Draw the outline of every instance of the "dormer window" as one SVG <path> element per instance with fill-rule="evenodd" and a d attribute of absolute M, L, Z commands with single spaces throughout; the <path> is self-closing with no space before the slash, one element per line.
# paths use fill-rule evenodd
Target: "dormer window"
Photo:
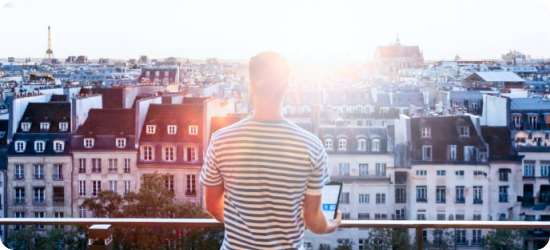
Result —
<path fill-rule="evenodd" d="M 338 150 L 346 150 L 347 148 L 347 140 L 345 139 L 340 139 L 339 141 Z"/>
<path fill-rule="evenodd" d="M 155 134 L 156 129 L 156 125 L 147 125 L 146 128 L 146 133 L 149 134 Z"/>
<path fill-rule="evenodd" d="M 35 150 L 37 153 L 41 153 L 44 152 L 45 148 L 45 142 L 43 141 L 35 141 L 34 146 Z"/>
<path fill-rule="evenodd" d="M 30 130 L 31 124 L 30 122 L 23 122 L 25 123 L 21 123 L 21 127 L 22 131 L 27 132 Z"/>
<path fill-rule="evenodd" d="M 460 136 L 464 136 L 469 137 L 470 135 L 470 127 L 468 126 L 461 126 L 460 129 Z"/>
<path fill-rule="evenodd" d="M 93 148 L 94 144 L 94 139 L 92 138 L 85 138 L 84 141 L 84 147 L 87 148 Z"/>
<path fill-rule="evenodd" d="M 119 148 L 125 148 L 126 146 L 126 139 L 124 138 L 116 138 L 116 147 Z"/>
<path fill-rule="evenodd" d="M 367 143 L 366 139 L 358 139 L 358 146 L 357 150 L 360 151 L 364 151 L 362 152 L 366 151 Z"/>
<path fill-rule="evenodd" d="M 512 116 L 512 120 L 515 128 L 518 129 L 521 127 L 521 114 L 513 114 Z"/>
<path fill-rule="evenodd" d="M 538 130 L 537 125 L 538 115 L 534 114 L 535 115 L 529 115 L 528 118 L 529 123 L 530 127 L 530 129 L 536 130 L 537 128 Z"/>
<path fill-rule="evenodd" d="M 422 130 L 422 137 L 425 138 L 431 137 L 431 128 L 429 127 L 423 127 Z"/>
<path fill-rule="evenodd" d="M 68 122 L 62 122 L 60 123 L 59 124 L 59 130 L 62 131 L 67 131 L 68 129 Z"/>
<path fill-rule="evenodd" d="M 170 134 L 176 134 L 177 130 L 177 126 L 175 125 L 168 125 L 167 130 L 169 135 Z"/>
<path fill-rule="evenodd" d="M 50 123 L 48 122 L 44 122 L 40 123 L 40 129 L 43 130 L 48 131 L 50 127 Z"/>
<path fill-rule="evenodd" d="M 189 126 L 189 134 L 193 135 L 197 135 L 198 133 L 198 126 L 194 125 L 190 125 L 192 126 Z"/>
<path fill-rule="evenodd" d="M 432 146 L 430 145 L 424 145 L 426 146 L 422 146 L 422 156 L 424 161 L 431 161 L 432 159 Z"/>
<path fill-rule="evenodd" d="M 381 114 L 388 114 L 389 109 L 387 108 L 384 108 L 380 109 Z"/>
<path fill-rule="evenodd" d="M 19 153 L 21 153 L 25 151 L 26 147 L 26 142 L 24 141 L 15 141 L 15 151 Z"/>
<path fill-rule="evenodd" d="M 331 150 L 333 149 L 332 144 L 332 139 L 325 139 L 325 149 L 327 150 Z"/>
<path fill-rule="evenodd" d="M 60 153 L 64 151 L 64 142 L 62 141 L 54 141 L 53 146 L 54 144 L 54 150 L 56 153 Z"/>
<path fill-rule="evenodd" d="M 380 140 L 378 139 L 374 139 L 372 140 L 371 151 L 374 152 L 380 152 Z"/>

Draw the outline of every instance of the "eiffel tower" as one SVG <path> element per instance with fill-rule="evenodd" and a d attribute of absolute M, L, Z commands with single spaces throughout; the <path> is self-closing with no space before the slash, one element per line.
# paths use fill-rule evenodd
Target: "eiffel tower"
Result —
<path fill-rule="evenodd" d="M 45 55 L 44 62 L 51 63 L 51 62 L 54 58 L 53 50 L 51 48 L 51 41 L 50 26 L 48 26 L 48 48 Z"/>

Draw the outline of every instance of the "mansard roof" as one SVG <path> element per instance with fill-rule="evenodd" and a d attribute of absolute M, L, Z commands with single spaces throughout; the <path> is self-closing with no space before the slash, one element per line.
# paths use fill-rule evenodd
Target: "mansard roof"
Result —
<path fill-rule="evenodd" d="M 190 100 L 190 104 L 167 105 L 165 104 L 151 104 L 148 110 L 146 118 L 141 133 L 140 142 L 178 143 L 202 143 L 203 135 L 205 128 L 203 121 L 203 109 L 202 100 L 198 100 L 194 101 Z M 198 135 L 189 135 L 189 127 L 190 125 L 198 126 Z M 147 134 L 146 129 L 148 125 L 156 125 L 155 134 Z M 168 125 L 177 125 L 177 130 L 176 134 L 168 134 Z"/>
<path fill-rule="evenodd" d="M 69 123 L 69 128 L 70 128 L 70 124 L 71 106 L 69 102 L 55 102 L 51 103 L 29 103 L 23 115 L 20 123 L 31 123 L 30 131 L 22 131 L 21 126 L 18 126 L 17 133 L 70 133 L 70 129 L 66 131 L 59 131 L 59 123 L 64 122 Z M 40 123 L 49 121 L 50 125 L 49 130 L 45 131 L 40 129 Z"/>

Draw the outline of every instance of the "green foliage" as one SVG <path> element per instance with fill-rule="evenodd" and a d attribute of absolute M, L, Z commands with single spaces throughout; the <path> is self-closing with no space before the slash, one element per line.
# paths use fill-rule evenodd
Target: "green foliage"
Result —
<path fill-rule="evenodd" d="M 433 236 L 433 241 L 429 241 L 425 242 L 424 246 L 429 249 L 448 250 L 454 249 L 456 248 L 455 243 L 456 243 L 455 238 L 455 233 L 453 229 L 435 229 L 431 231 Z"/>
<path fill-rule="evenodd" d="M 410 237 L 406 229 L 377 228 L 369 229 L 368 238 L 368 242 L 363 244 L 363 249 L 368 250 L 384 250 L 388 249 L 399 250 L 408 250 L 413 248 L 410 241 Z"/>
<path fill-rule="evenodd" d="M 496 229 L 498 230 L 489 231 L 483 238 L 484 245 L 484 249 L 493 250 L 500 250 L 504 249 L 509 250 L 519 250 L 524 249 L 522 245 L 522 240 L 525 235 L 524 231 L 516 229 Z"/>
<path fill-rule="evenodd" d="M 154 174 L 145 177 L 138 193 L 131 192 L 123 196 L 110 191 L 102 191 L 95 197 L 84 201 L 83 205 L 100 217 L 123 218 L 212 218 L 200 208 L 192 206 L 188 203 L 174 201 L 174 195 L 165 185 L 165 180 L 168 175 Z M 161 250 L 176 249 L 186 249 L 190 250 L 197 249 L 220 249 L 223 238 L 223 228 L 207 228 L 201 227 L 197 228 L 183 227 L 133 227 L 116 226 L 113 232 L 114 243 L 115 249 L 157 249 Z"/>
<path fill-rule="evenodd" d="M 73 227 L 70 229 L 55 228 L 41 233 L 36 232 L 32 226 L 28 226 L 24 229 L 18 230 L 10 230 L 9 235 L 6 241 L 6 245 L 10 247 L 13 250 L 31 250 L 54 249 L 69 249 L 73 250 L 86 249 L 87 241 L 84 233 L 84 229 L 80 227 Z"/>

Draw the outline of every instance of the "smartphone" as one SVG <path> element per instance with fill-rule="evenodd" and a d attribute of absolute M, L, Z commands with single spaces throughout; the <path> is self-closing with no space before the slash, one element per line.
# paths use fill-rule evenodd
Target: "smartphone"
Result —
<path fill-rule="evenodd" d="M 327 219 L 332 220 L 336 218 L 340 199 L 340 195 L 342 190 L 342 182 L 332 181 L 324 186 L 322 190 L 322 210 L 324 214 Z"/>

